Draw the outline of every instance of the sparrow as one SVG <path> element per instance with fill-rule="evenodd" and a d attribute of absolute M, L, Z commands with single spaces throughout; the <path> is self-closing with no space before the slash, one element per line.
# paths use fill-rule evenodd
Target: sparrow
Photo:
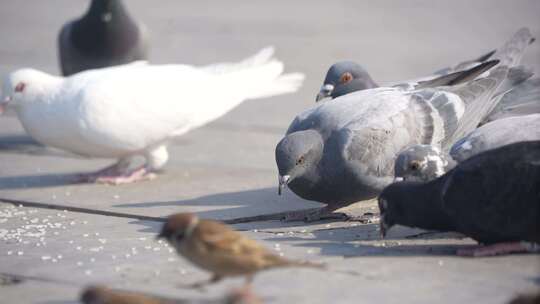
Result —
<path fill-rule="evenodd" d="M 190 303 L 185 300 L 176 300 L 161 298 L 154 296 L 126 291 L 113 290 L 103 286 L 91 286 L 82 291 L 81 298 L 80 297 L 82 303 L 87 304 L 175 304 Z"/>
<path fill-rule="evenodd" d="M 219 222 L 211 220 L 201 219 L 196 215 L 191 213 L 179 213 L 170 216 L 157 237 L 166 239 L 171 245 L 175 247 L 178 253 L 197 266 L 214 274 L 209 281 L 202 283 L 197 283 L 192 286 L 196 287 L 217 282 L 225 277 L 236 276 L 245 276 L 248 285 L 252 280 L 255 273 L 262 270 L 279 267 L 305 267 L 324 268 L 324 264 L 288 260 L 272 253 L 268 249 L 238 232 Z"/>
<path fill-rule="evenodd" d="M 114 290 L 103 286 L 91 286 L 84 289 L 81 295 L 81 302 L 85 304 L 261 304 L 262 300 L 249 289 L 245 288 L 232 290 L 223 297 L 215 299 L 199 299 L 195 300 L 185 299 L 174 299 L 159 297 L 152 295 L 127 291 Z"/>

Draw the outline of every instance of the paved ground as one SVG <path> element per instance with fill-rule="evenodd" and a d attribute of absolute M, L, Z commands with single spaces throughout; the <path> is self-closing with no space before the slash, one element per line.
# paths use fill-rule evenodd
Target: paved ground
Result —
<path fill-rule="evenodd" d="M 388 240 L 380 241 L 374 224 L 327 222 L 310 225 L 280 223 L 272 215 L 291 210 L 317 207 L 316 203 L 301 200 L 288 191 L 283 198 L 276 195 L 277 174 L 273 157 L 273 148 L 296 113 L 312 105 L 327 66 L 338 59 L 353 59 L 360 62 L 382 83 L 423 75 L 451 63 L 477 56 L 499 45 L 519 27 L 528 25 L 536 36 L 540 36 L 540 2 L 536 1 L 365 1 L 331 1 L 316 3 L 309 1 L 199 1 L 187 4 L 172 0 L 155 2 L 129 0 L 129 7 L 132 13 L 147 24 L 152 34 L 152 62 L 185 62 L 198 64 L 240 59 L 267 45 L 273 44 L 288 70 L 305 72 L 308 80 L 297 94 L 247 102 L 217 121 L 176 140 L 171 144 L 171 159 L 160 179 L 151 182 L 115 187 L 96 185 L 69 185 L 69 179 L 74 173 L 92 170 L 108 164 L 111 160 L 89 160 L 38 145 L 26 135 L 12 113 L 0 118 L 0 273 L 19 276 L 25 280 L 19 284 L 0 286 L 0 303 L 75 303 L 82 286 L 91 283 L 102 283 L 119 288 L 145 291 L 173 297 L 194 299 L 219 297 L 232 288 L 241 284 L 241 280 L 229 280 L 208 289 L 204 292 L 178 288 L 178 284 L 191 282 L 208 277 L 176 256 L 167 245 L 153 240 L 162 218 L 174 212 L 195 211 L 203 217 L 242 222 L 234 227 L 289 257 L 327 262 L 330 270 L 293 269 L 269 271 L 255 278 L 254 290 L 270 303 L 503 303 L 516 293 L 537 289 L 540 283 L 540 260 L 538 255 L 521 255 L 493 258 L 469 259 L 452 256 L 455 249 L 475 243 L 452 234 L 417 235 L 422 231 L 403 228 L 393 229 Z M 0 1 L 0 73 L 27 66 L 58 74 L 56 54 L 56 35 L 62 23 L 82 12 L 86 1 Z M 540 72 L 540 43 L 535 43 L 523 61 Z M 376 212 L 374 203 L 364 203 L 349 209 L 353 213 Z"/>

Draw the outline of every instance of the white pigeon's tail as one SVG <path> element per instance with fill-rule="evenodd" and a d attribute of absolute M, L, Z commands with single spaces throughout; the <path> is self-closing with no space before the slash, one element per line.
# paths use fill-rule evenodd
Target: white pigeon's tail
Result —
<path fill-rule="evenodd" d="M 231 86 L 237 88 L 239 94 L 244 98 L 250 99 L 267 97 L 289 93 L 297 91 L 301 86 L 305 77 L 303 73 L 296 73 L 282 74 L 284 69 L 284 64 L 273 57 L 274 51 L 274 47 L 266 47 L 253 56 L 237 63 L 226 63 L 216 64 L 205 67 L 209 72 L 225 76 L 227 83 Z"/>

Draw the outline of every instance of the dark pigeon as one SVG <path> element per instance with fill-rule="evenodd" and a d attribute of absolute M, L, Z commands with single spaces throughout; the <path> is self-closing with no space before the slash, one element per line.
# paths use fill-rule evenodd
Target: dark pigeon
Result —
<path fill-rule="evenodd" d="M 130 16 L 120 0 L 93 0 L 86 14 L 79 19 L 70 22 L 63 26 L 58 38 L 59 48 L 59 57 L 62 74 L 67 76 L 81 71 L 123 64 L 140 60 L 146 60 L 148 56 L 148 46 L 145 27 L 135 22 Z"/>
<path fill-rule="evenodd" d="M 374 198 L 389 184 L 394 180 L 394 162 L 398 153 L 406 147 L 417 144 L 446 144 L 457 140 L 474 129 L 497 103 L 501 94 L 498 89 L 505 82 L 510 66 L 504 65 L 491 69 L 499 60 L 486 62 L 462 72 L 463 76 L 455 78 L 467 78 L 467 74 L 480 74 L 489 70 L 486 76 L 459 85 L 429 88 L 409 91 L 400 88 L 384 87 L 358 91 L 338 97 L 332 102 L 323 103 L 298 115 L 290 126 L 285 136 L 276 146 L 276 162 L 278 167 L 280 188 L 288 185 L 290 189 L 302 198 L 328 204 L 325 208 L 309 212 L 292 212 L 286 218 L 290 220 L 316 220 L 329 215 L 335 210 L 355 202 Z M 514 57 L 520 58 L 532 37 L 527 29 L 522 29 L 502 48 L 512 55 L 503 61 L 514 65 Z"/>
<path fill-rule="evenodd" d="M 391 227 L 397 224 L 431 230 L 454 231 L 464 234 L 483 244 L 493 246 L 462 250 L 457 254 L 477 256 L 526 251 L 539 249 L 540 237 L 540 141 L 516 143 L 484 152 L 468 159 L 444 175 L 430 182 L 413 182 L 407 181 L 394 183 L 383 190 L 379 197 L 379 206 L 381 214 L 381 232 L 384 236 Z"/>

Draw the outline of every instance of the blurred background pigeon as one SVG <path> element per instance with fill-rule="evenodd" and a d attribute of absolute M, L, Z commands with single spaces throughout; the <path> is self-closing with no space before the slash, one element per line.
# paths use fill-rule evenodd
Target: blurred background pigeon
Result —
<path fill-rule="evenodd" d="M 65 24 L 62 28 L 58 38 L 58 47 L 59 57 L 62 74 L 66 76 L 85 70 L 105 67 L 123 64 L 138 60 L 146 60 L 148 56 L 148 44 L 147 33 L 144 25 L 132 19 L 121 0 L 93 0 L 87 12 L 80 18 Z"/>

